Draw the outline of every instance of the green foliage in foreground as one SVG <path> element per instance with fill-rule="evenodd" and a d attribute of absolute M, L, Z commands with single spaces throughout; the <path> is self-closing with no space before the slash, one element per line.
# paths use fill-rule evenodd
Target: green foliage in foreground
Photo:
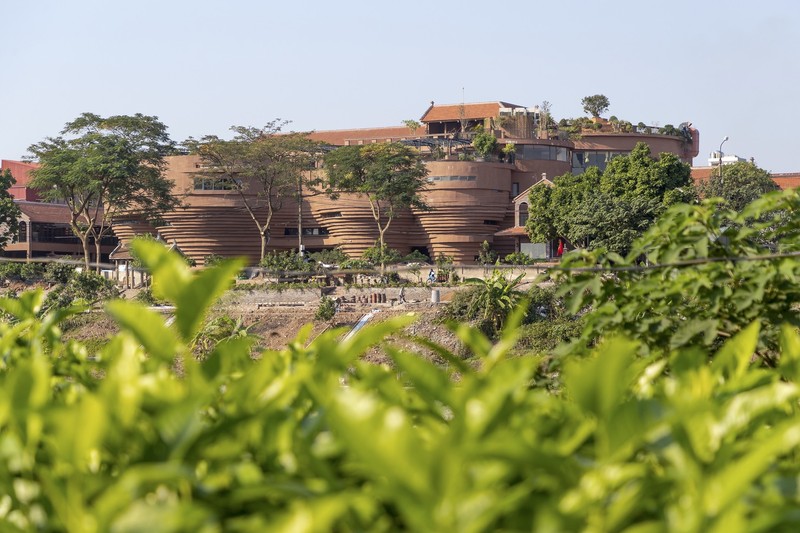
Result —
<path fill-rule="evenodd" d="M 154 275 L 153 294 L 177 305 L 174 324 L 132 302 L 113 301 L 106 306 L 122 331 L 97 353 L 89 353 L 80 343 L 61 341 L 58 323 L 80 309 L 60 309 L 38 319 L 41 291 L 0 300 L 0 309 L 15 318 L 0 324 L 0 527 L 6 531 L 300 531 L 683 531 L 796 530 L 800 439 L 800 338 L 792 327 L 780 330 L 781 359 L 776 370 L 751 362 L 759 341 L 759 322 L 746 326 L 710 359 L 706 348 L 688 345 L 676 351 L 652 350 L 645 359 L 637 342 L 608 338 L 593 351 L 565 360 L 561 394 L 535 388 L 540 358 L 509 356 L 522 312 L 513 315 L 497 344 L 464 325 L 456 333 L 475 357 L 472 365 L 420 338 L 448 364 L 443 368 L 389 344 L 384 347 L 396 369 L 360 362 L 363 351 L 402 331 L 410 316 L 376 324 L 343 341 L 337 332 L 327 332 L 307 345 L 308 328 L 282 351 L 269 351 L 252 361 L 249 336 L 226 338 L 201 363 L 189 354 L 210 304 L 229 285 L 241 265 L 230 262 L 194 273 L 159 245 L 140 242 L 139 251 Z"/>
<path fill-rule="evenodd" d="M 717 201 L 706 201 L 699 205 L 675 205 L 638 240 L 626 257 L 601 250 L 566 254 L 560 266 L 568 268 L 618 268 L 616 272 L 570 272 L 556 275 L 571 312 L 587 309 L 582 340 L 588 345 L 605 336 L 618 335 L 639 340 L 647 347 L 670 349 L 693 346 L 702 346 L 714 351 L 726 340 L 758 319 L 763 325 L 756 354 L 768 364 L 775 365 L 780 343 L 780 328 L 784 322 L 800 328 L 797 306 L 800 299 L 800 229 L 800 191 L 789 190 L 770 193 L 737 211 L 721 208 Z M 650 264 L 659 268 L 643 268 Z"/>

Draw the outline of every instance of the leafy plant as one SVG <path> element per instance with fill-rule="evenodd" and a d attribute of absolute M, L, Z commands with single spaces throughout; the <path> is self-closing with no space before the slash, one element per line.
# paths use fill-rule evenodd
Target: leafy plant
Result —
<path fill-rule="evenodd" d="M 567 269 L 589 267 L 602 270 L 556 274 L 571 311 L 589 310 L 585 317 L 584 342 L 593 342 L 604 336 L 617 334 L 642 341 L 643 345 L 674 348 L 698 344 L 714 349 L 757 319 L 763 323 L 757 353 L 770 364 L 776 364 L 781 324 L 788 323 L 800 328 L 795 307 L 800 295 L 797 277 L 800 273 L 800 263 L 795 256 L 800 236 L 795 215 L 800 207 L 800 193 L 791 190 L 770 193 L 746 206 L 740 213 L 720 207 L 717 201 L 705 201 L 698 205 L 676 205 L 669 209 L 661 219 L 636 242 L 625 257 L 604 250 L 573 252 L 565 256 L 561 266 Z M 645 268 L 644 261 L 658 268 Z"/>
<path fill-rule="evenodd" d="M 349 259 L 348 257 L 340 248 L 335 248 L 328 250 L 324 250 L 317 252 L 310 253 L 309 258 L 319 263 L 322 263 L 335 265 L 340 264 Z"/>
<path fill-rule="evenodd" d="M 496 252 L 491 249 L 491 245 L 485 239 L 480 246 L 478 259 L 479 263 L 486 265 L 487 264 L 494 264 L 497 260 L 498 257 Z"/>
<path fill-rule="evenodd" d="M 515 265 L 530 265 L 536 262 L 532 257 L 522 252 L 513 252 L 515 253 L 508 254 L 504 257 L 503 262 L 508 264 Z"/>
<path fill-rule="evenodd" d="M 311 272 L 315 270 L 314 264 L 308 261 L 302 256 L 291 249 L 290 251 L 275 251 L 267 252 L 258 265 L 270 271 L 283 273 L 292 272 Z"/>
<path fill-rule="evenodd" d="M 327 296 L 323 296 L 320 300 L 319 305 L 315 314 L 315 319 L 321 321 L 329 321 L 335 316 L 336 306 L 334 300 Z"/>
<path fill-rule="evenodd" d="M 426 255 L 420 251 L 415 249 L 411 252 L 402 258 L 402 262 L 407 263 L 419 263 L 426 264 L 430 263 L 430 257 Z"/>
<path fill-rule="evenodd" d="M 378 242 L 373 246 L 368 248 L 363 252 L 362 257 L 363 260 L 373 265 L 389 265 L 399 263 L 402 259 L 402 257 L 398 251 L 385 245 L 382 247 Z"/>
<path fill-rule="evenodd" d="M 242 335 L 217 343 L 201 362 L 192 357 L 190 346 L 204 326 L 209 306 L 229 285 L 242 263 L 231 262 L 197 272 L 153 242 L 136 244 L 154 278 L 153 292 L 177 305 L 173 323 L 133 302 L 116 300 L 106 306 L 122 330 L 91 357 L 82 343 L 62 340 L 59 324 L 82 308 L 55 309 L 39 317 L 44 293 L 35 291 L 0 300 L 0 309 L 11 318 L 0 321 L 0 522 L 6 530 L 87 531 L 485 531 L 794 531 L 800 524 L 796 513 L 800 411 L 800 337 L 792 326 L 779 327 L 780 358 L 775 369 L 753 358 L 763 337 L 759 320 L 748 323 L 715 350 L 691 339 L 675 347 L 608 335 L 593 349 L 581 350 L 563 360 L 562 387 L 557 394 L 538 386 L 543 358 L 512 356 L 524 309 L 511 313 L 495 343 L 464 323 L 453 328 L 471 362 L 430 340 L 411 338 L 440 358 L 437 364 L 391 343 L 413 320 L 408 316 L 375 322 L 346 339 L 330 330 L 309 343 L 309 327 L 283 349 L 250 358 L 252 339 Z M 394 365 L 371 365 L 360 358 L 372 346 L 382 346 Z M 531 296 L 540 304 L 551 300 L 543 292 Z"/>
<path fill-rule="evenodd" d="M 496 138 L 493 133 L 484 131 L 477 133 L 473 139 L 472 144 L 478 154 L 482 157 L 487 158 L 496 151 L 498 143 Z"/>
<path fill-rule="evenodd" d="M 203 262 L 204 266 L 209 267 L 213 267 L 218 265 L 227 259 L 222 256 L 215 254 L 209 254 L 204 257 Z"/>
<path fill-rule="evenodd" d="M 191 349 L 198 357 L 206 357 L 215 349 L 219 347 L 220 343 L 232 341 L 236 339 L 248 339 L 253 340 L 247 328 L 244 324 L 241 318 L 235 319 L 227 315 L 221 315 L 206 323 L 200 331 L 195 336 L 191 343 Z"/>
<path fill-rule="evenodd" d="M 46 264 L 44 271 L 43 278 L 47 281 L 58 283 L 67 283 L 76 272 L 75 265 L 68 262 L 72 260 L 72 258 L 68 256 L 61 258 L 62 261 L 52 261 Z"/>
<path fill-rule="evenodd" d="M 117 297 L 118 291 L 114 282 L 92 272 L 76 272 L 65 284 L 57 286 L 47 293 L 43 308 L 47 310 L 52 310 L 70 307 L 77 304 L 91 305 Z"/>

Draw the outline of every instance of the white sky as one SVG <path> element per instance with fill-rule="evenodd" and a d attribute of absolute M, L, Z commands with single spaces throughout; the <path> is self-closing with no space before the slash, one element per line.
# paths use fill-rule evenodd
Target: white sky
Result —
<path fill-rule="evenodd" d="M 275 118 L 291 119 L 294 131 L 400 125 L 402 119 L 419 119 L 431 100 L 446 103 L 466 102 L 502 100 L 530 107 L 547 99 L 556 118 L 582 116 L 581 97 L 601 93 L 612 101 L 608 114 L 633 122 L 662 125 L 691 121 L 701 132 L 701 151 L 694 164 L 703 167 L 726 134 L 725 153 L 754 158 L 759 166 L 773 172 L 800 171 L 797 131 L 800 127 L 800 3 L 796 0 L 671 0 L 446 1 L 385 1 L 127 0 L 0 0 L 0 158 L 19 159 L 31 144 L 58 133 L 64 124 L 87 110 L 101 115 L 142 113 L 161 117 L 176 141 L 211 134 L 227 136 L 230 125 L 261 126 Z"/>

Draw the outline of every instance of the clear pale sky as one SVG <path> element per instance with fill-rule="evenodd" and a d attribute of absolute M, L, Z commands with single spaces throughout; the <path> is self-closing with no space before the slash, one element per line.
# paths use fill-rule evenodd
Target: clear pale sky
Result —
<path fill-rule="evenodd" d="M 662 125 L 691 121 L 701 134 L 701 152 L 693 164 L 706 167 L 709 153 L 728 135 L 724 152 L 750 158 L 770 172 L 800 172 L 798 133 L 800 126 L 800 4 L 797 0 L 727 1 L 578 0 L 526 1 L 384 1 L 128 0 L 0 0 L 0 68 L 0 158 L 19 159 L 31 144 L 58 133 L 66 122 L 87 111 L 103 115 L 143 113 L 160 117 L 176 141 L 208 134 L 227 136 L 230 125 L 260 126 L 277 117 L 292 120 L 291 129 L 299 131 L 399 125 L 403 119 L 419 119 L 431 101 L 454 103 L 469 102 L 502 100 L 529 107 L 549 100 L 556 118 L 583 116 L 580 101 L 585 95 L 604 94 L 612 101 L 608 114 L 636 123 Z"/>

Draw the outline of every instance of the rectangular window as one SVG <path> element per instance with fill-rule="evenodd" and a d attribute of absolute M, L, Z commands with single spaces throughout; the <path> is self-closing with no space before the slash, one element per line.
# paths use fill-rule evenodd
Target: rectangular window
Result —
<path fill-rule="evenodd" d="M 512 185 L 511 193 L 513 197 L 516 197 L 520 192 L 519 182 L 513 182 Z"/>
<path fill-rule="evenodd" d="M 237 179 L 225 178 L 197 177 L 193 179 L 193 186 L 194 190 L 234 190 L 241 185 L 241 180 Z"/>

